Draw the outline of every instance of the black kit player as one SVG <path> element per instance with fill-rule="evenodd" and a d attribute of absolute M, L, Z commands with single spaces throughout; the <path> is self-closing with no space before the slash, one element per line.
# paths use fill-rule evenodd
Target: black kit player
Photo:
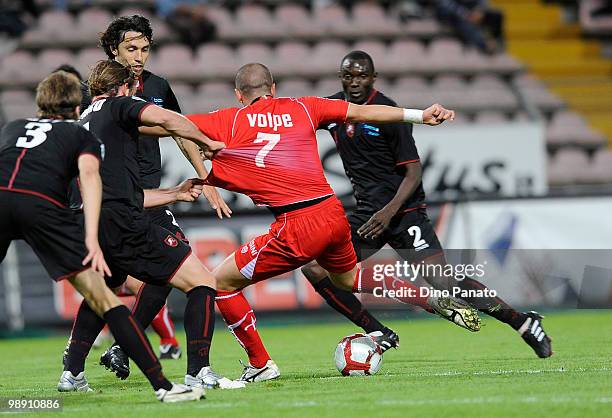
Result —
<path fill-rule="evenodd" d="M 184 317 L 187 342 L 187 378 L 193 387 L 241 388 L 245 386 L 218 375 L 210 368 L 209 354 L 214 328 L 215 278 L 199 261 L 188 246 L 171 232 L 152 222 L 143 207 L 163 206 L 179 200 L 195 200 L 199 195 L 192 181 L 191 186 L 165 189 L 143 190 L 140 186 L 140 175 L 138 161 L 139 126 L 160 126 L 175 135 L 198 144 L 207 155 L 224 147 L 222 143 L 208 140 L 189 120 L 174 112 L 163 109 L 131 95 L 138 80 L 128 68 L 115 61 L 100 61 L 91 72 L 88 82 L 93 102 L 81 117 L 79 123 L 96 135 L 105 145 L 106 157 L 101 173 L 104 191 L 100 221 L 100 242 L 113 275 L 107 283 L 111 288 L 116 288 L 124 282 L 128 274 L 160 287 L 173 286 L 188 294 Z M 72 339 L 67 351 L 64 368 L 74 373 L 84 370 L 85 361 L 92 343 L 105 324 L 90 310 L 80 309 L 73 326 Z M 143 322 L 136 311 L 133 316 L 139 323 Z"/>
<path fill-rule="evenodd" d="M 142 16 L 133 15 L 120 17 L 112 21 L 100 37 L 100 44 L 109 59 L 113 59 L 132 70 L 140 82 L 135 95 L 152 104 L 180 113 L 181 111 L 178 101 L 167 80 L 144 69 L 150 54 L 151 44 L 153 40 L 153 33 L 149 20 Z M 159 137 L 141 135 L 138 147 L 137 159 L 140 173 L 140 186 L 144 189 L 155 189 L 160 187 L 162 175 Z M 160 359 L 178 359 L 181 355 L 181 350 L 174 334 L 174 324 L 169 316 L 167 306 L 164 306 L 151 323 L 152 327 L 160 336 Z M 170 231 L 178 238 L 188 243 L 187 239 L 168 206 L 164 205 L 146 210 L 153 223 Z M 203 164 L 198 148 L 194 143 L 175 137 L 175 141 L 185 156 L 193 166 L 200 178 L 205 178 L 208 174 Z M 114 357 L 123 355 L 113 344 L 101 357 L 100 362 L 108 368 L 116 372 L 117 376 L 124 379 L 129 375 L 129 369 L 123 366 L 127 359 L 120 361 Z M 203 193 L 220 218 L 231 215 L 231 211 L 213 186 L 204 186 Z M 146 288 L 138 278 L 128 277 L 124 285 L 135 296 Z M 159 289 L 154 287 L 146 292 L 160 292 L 167 294 L 169 289 Z M 89 94 L 82 104 L 84 110 L 90 103 Z M 140 294 L 133 308 L 134 312 L 139 309 Z"/>
<path fill-rule="evenodd" d="M 428 255 L 443 250 L 426 212 L 425 195 L 421 180 L 422 169 L 410 126 L 411 125 L 336 124 L 320 127 L 329 131 L 334 139 L 346 172 L 352 184 L 357 206 L 354 212 L 348 215 L 354 247 L 358 258 L 368 257 L 388 244 L 409 262 L 418 262 L 424 259 L 419 249 L 425 248 Z M 343 90 L 330 97 L 358 104 L 382 104 L 397 106 L 392 100 L 373 87 L 377 76 L 372 58 L 364 51 L 353 51 L 342 59 L 339 75 Z M 499 297 L 482 298 L 463 298 L 474 307 L 517 330 L 527 344 L 543 359 L 552 355 L 551 342 L 542 325 L 542 317 L 535 312 L 519 313 Z M 332 286 L 325 270 L 314 263 L 302 268 L 303 272 L 315 288 Z M 465 290 L 486 290 L 483 284 L 470 278 L 453 283 Z M 353 311 L 358 311 L 357 299 L 347 291 L 342 300 L 345 305 L 355 307 Z M 448 284 L 443 283 L 434 277 L 423 277 L 437 288 L 446 288 Z M 444 264 L 443 257 L 435 262 Z"/>
<path fill-rule="evenodd" d="M 36 102 L 39 110 L 37 118 L 19 119 L 4 126 L 0 134 L 0 263 L 4 258 L 11 241 L 21 239 L 26 241 L 34 251 L 53 280 L 57 281 L 67 279 L 84 298 L 80 310 L 87 309 L 98 321 L 107 322 L 113 334 L 147 377 L 156 392 L 157 398 L 165 403 L 200 399 L 203 391 L 171 383 L 164 377 L 160 363 L 152 353 L 150 344 L 142 328 L 113 292 L 106 285 L 102 274 L 110 274 L 98 241 L 98 227 L 102 197 L 102 183 L 99 172 L 100 163 L 104 157 L 105 148 L 97 138 L 72 120 L 78 118 L 81 98 L 80 87 L 76 78 L 63 71 L 48 76 L 37 87 Z M 71 179 L 78 175 L 83 189 L 84 223 L 68 206 L 68 189 Z M 60 391 L 91 391 L 82 372 L 64 371 L 57 386 Z"/>

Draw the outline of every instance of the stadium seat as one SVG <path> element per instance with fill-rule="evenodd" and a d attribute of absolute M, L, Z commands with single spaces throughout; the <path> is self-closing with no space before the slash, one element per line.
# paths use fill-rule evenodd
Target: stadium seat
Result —
<path fill-rule="evenodd" d="M 522 96 L 536 106 L 542 111 L 546 113 L 551 113 L 562 108 L 564 105 L 563 101 L 557 96 L 548 90 L 542 82 L 531 76 L 525 74 L 515 78 L 515 83 Z"/>
<path fill-rule="evenodd" d="M 58 67 L 64 64 L 72 64 L 74 61 L 74 56 L 69 50 L 63 49 L 46 49 L 41 51 L 36 61 L 35 73 L 40 81 L 41 80 Z"/>
<path fill-rule="evenodd" d="M 372 37 L 385 37 L 390 38 L 396 36 L 400 33 L 400 26 L 398 20 L 393 18 L 388 17 L 383 8 L 376 2 L 361 2 L 353 7 L 351 24 L 346 33 L 353 36 L 369 38 Z"/>
<path fill-rule="evenodd" d="M 285 32 L 282 39 L 288 39 L 292 38 L 304 40 L 308 40 L 317 39 L 323 35 L 322 24 L 319 20 L 312 19 L 307 9 L 300 5 L 288 3 L 290 4 L 280 4 L 277 8 L 275 14 L 275 21 L 284 26 Z"/>
<path fill-rule="evenodd" d="M 427 70 L 432 73 L 449 72 L 457 72 L 461 65 L 464 61 L 463 56 L 463 48 L 461 44 L 458 40 L 450 38 L 443 38 L 432 41 L 427 51 Z"/>
<path fill-rule="evenodd" d="M 215 23 L 217 31 L 217 37 L 222 40 L 238 39 L 240 33 L 233 17 L 226 8 L 215 5 L 209 5 L 207 9 L 208 17 Z"/>
<path fill-rule="evenodd" d="M 438 21 L 432 18 L 424 18 L 422 19 L 411 19 L 401 25 L 400 29 L 400 33 L 404 36 L 415 38 L 428 39 L 440 36 L 444 34 L 448 34 L 448 31 L 443 30 Z"/>
<path fill-rule="evenodd" d="M 313 94 L 317 96 L 324 97 L 332 95 L 342 90 L 342 86 L 339 78 L 335 77 L 329 76 L 318 81 L 313 92 Z"/>
<path fill-rule="evenodd" d="M 97 8 L 89 8 L 91 9 L 86 9 L 79 13 L 76 19 L 76 25 L 75 30 L 79 38 L 83 41 L 89 44 L 95 44 L 99 37 L 99 33 L 103 32 L 108 24 L 113 18 L 112 14 L 106 10 Z"/>
<path fill-rule="evenodd" d="M 23 47 L 40 47 L 49 46 L 60 47 L 66 45 L 82 44 L 84 41 L 75 35 L 75 23 L 73 17 L 68 12 L 56 10 L 45 11 L 39 18 L 36 27 L 26 32 L 22 40 Z"/>
<path fill-rule="evenodd" d="M 310 65 L 310 49 L 307 44 L 293 41 L 287 41 L 279 44 L 275 51 L 274 64 L 274 73 L 278 76 L 298 76 L 304 74 L 304 67 Z"/>
<path fill-rule="evenodd" d="M 282 97 L 301 97 L 311 95 L 313 94 L 313 89 L 312 84 L 302 79 L 283 79 L 277 86 L 277 96 Z"/>
<path fill-rule="evenodd" d="M 96 64 L 98 61 L 103 60 L 107 58 L 102 48 L 92 47 L 80 50 L 76 55 L 73 63 L 72 63 L 75 67 L 81 74 L 84 79 L 87 79 L 90 71 Z"/>
<path fill-rule="evenodd" d="M 325 75 L 335 72 L 339 69 L 339 60 L 351 50 L 345 44 L 338 41 L 324 41 L 315 45 L 312 50 L 306 66 L 305 64 L 302 70 L 302 74 L 309 76 Z"/>
<path fill-rule="evenodd" d="M 422 43 L 418 41 L 406 39 L 396 41 L 391 44 L 387 50 L 386 57 L 383 61 L 375 61 L 375 66 L 379 72 L 388 75 L 401 74 L 407 72 L 421 71 L 427 69 L 427 64 L 425 60 L 425 51 Z"/>
<path fill-rule="evenodd" d="M 29 52 L 25 51 L 16 51 L 9 55 L 5 56 L 0 65 L 0 84 L 7 86 L 13 87 L 36 84 L 39 80 L 37 78 L 35 60 Z"/>
<path fill-rule="evenodd" d="M 205 44 L 198 48 L 195 60 L 195 70 L 199 72 L 201 78 L 233 78 L 237 68 L 235 54 L 230 47 L 220 43 Z"/>
<path fill-rule="evenodd" d="M 579 149 L 570 148 L 568 149 L 561 149 L 548 161 L 548 176 L 549 184 L 554 186 L 569 185 L 578 183 L 583 171 L 590 165 L 588 158 L 585 152 Z"/>
<path fill-rule="evenodd" d="M 604 144 L 606 140 L 604 136 L 592 130 L 586 121 L 579 114 L 569 111 L 560 111 L 554 115 L 548 127 L 546 135 L 547 144 L 554 146 L 572 145 L 592 149 L 600 147 Z"/>
<path fill-rule="evenodd" d="M 193 99 L 197 101 L 196 111 L 199 113 L 212 110 L 230 107 L 235 107 L 239 106 L 234 94 L 234 89 L 232 84 L 227 82 L 211 82 L 200 85 Z"/>
<path fill-rule="evenodd" d="M 274 68 L 273 55 L 270 47 L 263 43 L 243 43 L 237 48 L 236 61 L 238 67 L 248 63 L 258 62 L 268 66 L 272 69 Z"/>
<path fill-rule="evenodd" d="M 592 161 L 587 170 L 581 171 L 579 177 L 579 182 L 587 184 L 612 183 L 612 150 L 608 149 L 601 149 L 594 154 Z"/>
<path fill-rule="evenodd" d="M 326 40 L 331 35 L 332 37 L 351 38 L 351 35 L 346 35 L 347 31 L 349 34 L 351 30 L 351 24 L 348 19 L 346 9 L 338 5 L 329 5 L 327 6 L 314 8 L 313 17 L 313 21 L 320 22 L 322 34 L 326 34 Z"/>
<path fill-rule="evenodd" d="M 245 4 L 236 10 L 236 25 L 239 30 L 238 35 L 245 40 L 263 40 L 276 41 L 284 35 L 283 26 L 274 21 L 265 7 L 254 4 Z"/>
<path fill-rule="evenodd" d="M 578 2 L 579 8 L 579 18 L 581 26 L 584 32 L 591 35 L 608 36 L 612 34 L 612 18 L 609 14 L 595 17 L 591 15 L 593 11 L 603 6 L 605 2 L 601 0 L 582 0 Z"/>
<path fill-rule="evenodd" d="M 161 47 L 155 54 L 151 55 L 150 62 L 148 65 L 149 69 L 155 73 L 159 73 L 171 80 L 188 80 L 199 79 L 200 75 L 196 69 L 191 51 L 188 47 L 178 44 L 170 44 Z"/>

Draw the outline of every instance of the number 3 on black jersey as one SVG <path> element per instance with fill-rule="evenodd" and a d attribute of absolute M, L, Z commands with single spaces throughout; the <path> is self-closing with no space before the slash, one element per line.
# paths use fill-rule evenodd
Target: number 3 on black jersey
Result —
<path fill-rule="evenodd" d="M 40 145 L 48 138 L 46 132 L 49 132 L 52 128 L 52 124 L 44 122 L 30 122 L 25 125 L 26 132 L 26 136 L 18 137 L 16 143 L 16 147 L 25 148 L 31 149 Z"/>

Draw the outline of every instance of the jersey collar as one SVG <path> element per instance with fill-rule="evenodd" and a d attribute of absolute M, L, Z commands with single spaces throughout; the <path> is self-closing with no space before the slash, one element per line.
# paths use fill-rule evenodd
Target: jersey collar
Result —
<path fill-rule="evenodd" d="M 254 99 L 249 105 L 252 105 L 259 101 L 259 100 L 263 98 L 264 99 L 272 98 L 272 95 L 268 94 L 262 96 L 260 96 Z"/>

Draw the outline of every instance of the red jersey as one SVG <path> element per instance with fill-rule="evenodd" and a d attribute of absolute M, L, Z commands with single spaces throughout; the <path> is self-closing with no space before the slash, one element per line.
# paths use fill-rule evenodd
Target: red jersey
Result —
<path fill-rule="evenodd" d="M 342 124 L 346 119 L 349 103 L 342 100 L 334 100 L 315 97 L 291 98 L 275 98 L 266 95 L 245 108 L 229 108 L 206 114 L 187 115 L 197 125 L 201 131 L 211 139 L 224 142 L 226 147 L 215 155 L 212 161 L 212 170 L 207 179 L 208 184 L 247 195 L 259 206 L 282 206 L 334 194 L 325 177 L 317 149 L 316 130 L 319 124 L 336 121 Z"/>

